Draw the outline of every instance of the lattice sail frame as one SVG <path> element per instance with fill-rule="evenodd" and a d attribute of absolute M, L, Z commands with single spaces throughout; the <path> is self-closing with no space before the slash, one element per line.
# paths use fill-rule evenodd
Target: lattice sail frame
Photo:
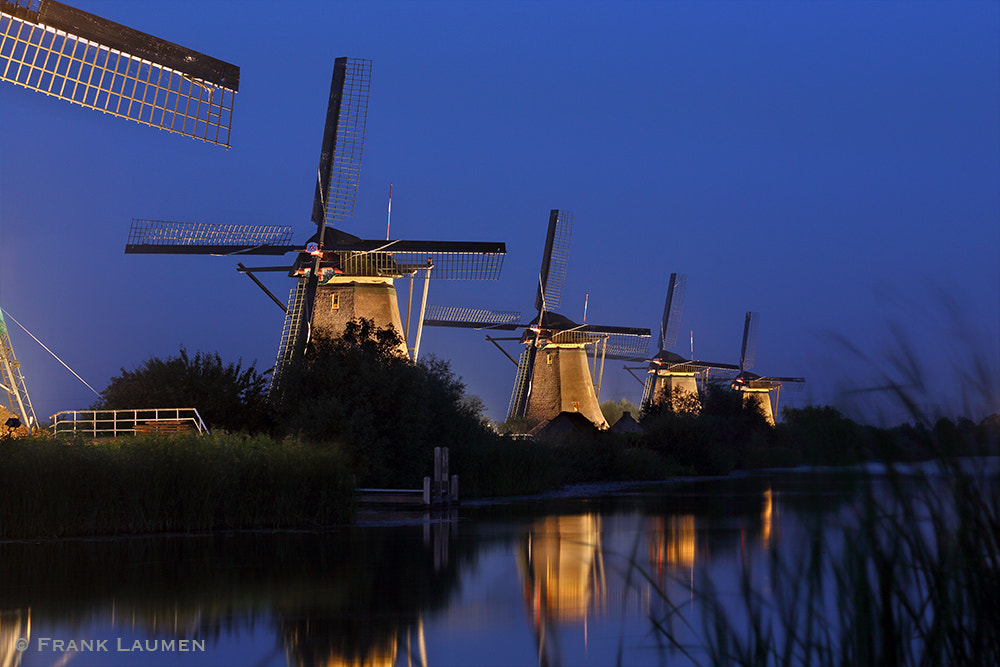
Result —
<path fill-rule="evenodd" d="M 7 396 L 5 402 L 9 407 L 10 411 L 18 417 L 27 428 L 33 429 L 37 421 L 20 366 L 15 356 L 7 331 L 2 309 L 0 309 L 0 391 Z"/>
<path fill-rule="evenodd" d="M 292 227 L 288 225 L 252 225 L 193 223 L 138 219 L 133 218 L 125 250 L 126 254 L 215 254 L 219 255 L 240 254 L 283 254 L 292 250 Z"/>
<path fill-rule="evenodd" d="M 50 0 L 0 0 L 0 79 L 92 109 L 178 134 L 229 147 L 234 99 L 239 85 L 239 68 L 183 47 Z"/>
<path fill-rule="evenodd" d="M 464 328 L 486 329 L 493 328 L 514 329 L 520 320 L 520 312 L 449 306 L 429 304 L 425 313 L 424 324 L 430 326 L 450 326 Z"/>
<path fill-rule="evenodd" d="M 268 399 L 273 402 L 280 401 L 285 382 L 288 365 L 292 359 L 302 352 L 305 342 L 302 337 L 306 329 L 303 325 L 309 309 L 306 302 L 307 286 L 306 281 L 300 279 L 290 291 L 279 347 L 268 387 Z"/>
<path fill-rule="evenodd" d="M 755 360 L 760 314 L 757 312 L 748 311 L 746 315 L 741 347 L 740 369 L 744 371 L 748 370 L 755 365 Z"/>
<path fill-rule="evenodd" d="M 553 334 L 550 341 L 554 344 L 597 344 L 603 347 L 603 341 L 607 339 L 607 345 L 604 351 L 604 355 L 609 358 L 633 358 L 644 355 L 647 350 L 650 333 L 616 333 L 601 331 L 572 330 Z"/>
<path fill-rule="evenodd" d="M 337 267 L 343 275 L 361 277 L 399 277 L 431 267 L 429 278 L 433 280 L 495 280 L 499 278 L 505 255 L 503 244 L 484 243 L 484 248 L 480 250 L 450 251 L 419 250 L 373 251 L 335 251 Z M 479 245 L 472 243 L 464 245 Z"/>
<path fill-rule="evenodd" d="M 679 329 L 679 324 L 683 308 L 686 291 L 687 275 L 674 273 L 670 278 L 658 343 L 660 351 L 665 350 L 675 345 Z"/>
<path fill-rule="evenodd" d="M 337 227 L 338 223 L 353 216 L 360 175 L 360 170 L 365 134 L 372 65 L 372 60 L 341 57 L 335 60 L 326 124 L 320 158 L 319 175 L 312 219 L 319 226 Z"/>
<path fill-rule="evenodd" d="M 568 265 L 573 218 L 572 212 L 553 209 L 550 213 L 550 218 L 539 281 L 539 288 L 536 299 L 536 311 L 551 311 L 560 306 Z"/>

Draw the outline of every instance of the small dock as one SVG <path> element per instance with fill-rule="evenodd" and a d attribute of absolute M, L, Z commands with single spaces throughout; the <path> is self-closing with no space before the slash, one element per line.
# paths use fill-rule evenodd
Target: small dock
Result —
<path fill-rule="evenodd" d="M 459 505 L 459 475 L 449 475 L 449 448 L 434 447 L 434 475 L 423 477 L 423 487 L 419 489 L 395 489 L 357 488 L 357 500 L 360 505 L 367 506 L 419 508 L 430 507 L 439 508 Z"/>

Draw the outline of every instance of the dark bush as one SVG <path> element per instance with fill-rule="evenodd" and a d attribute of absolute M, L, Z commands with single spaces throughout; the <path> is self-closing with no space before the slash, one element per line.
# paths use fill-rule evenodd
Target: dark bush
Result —
<path fill-rule="evenodd" d="M 273 426 L 266 400 L 267 372 L 259 374 L 252 363 L 247 369 L 242 368 L 242 361 L 225 364 L 219 355 L 197 352 L 192 358 L 182 346 L 179 355 L 165 359 L 151 358 L 130 372 L 122 368 L 120 375 L 112 378 L 96 403 L 91 406 L 91 410 L 122 410 L 145 408 L 196 408 L 210 429 L 219 428 L 232 432 L 244 432 L 255 433 L 270 430 Z"/>

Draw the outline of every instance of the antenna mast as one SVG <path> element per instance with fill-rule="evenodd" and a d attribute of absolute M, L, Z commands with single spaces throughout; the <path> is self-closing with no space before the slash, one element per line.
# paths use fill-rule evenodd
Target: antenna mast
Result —
<path fill-rule="evenodd" d="M 392 187 L 392 183 L 390 183 L 389 190 L 387 219 L 386 238 L 387 242 L 390 239 L 389 234 L 391 218 L 391 209 Z"/>

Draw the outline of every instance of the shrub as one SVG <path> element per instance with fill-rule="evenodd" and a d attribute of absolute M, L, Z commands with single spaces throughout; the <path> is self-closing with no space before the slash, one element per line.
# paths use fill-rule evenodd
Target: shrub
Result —
<path fill-rule="evenodd" d="M 91 406 L 91 410 L 113 410 L 147 408 L 196 408 L 210 429 L 219 428 L 233 432 L 245 431 L 253 433 L 271 430 L 272 426 L 265 391 L 267 373 L 258 373 L 253 364 L 244 370 L 241 361 L 225 364 L 217 353 L 213 354 L 197 352 L 192 358 L 182 346 L 179 355 L 165 359 L 152 357 L 130 372 L 122 367 L 120 375 L 112 378 L 96 403 Z"/>

